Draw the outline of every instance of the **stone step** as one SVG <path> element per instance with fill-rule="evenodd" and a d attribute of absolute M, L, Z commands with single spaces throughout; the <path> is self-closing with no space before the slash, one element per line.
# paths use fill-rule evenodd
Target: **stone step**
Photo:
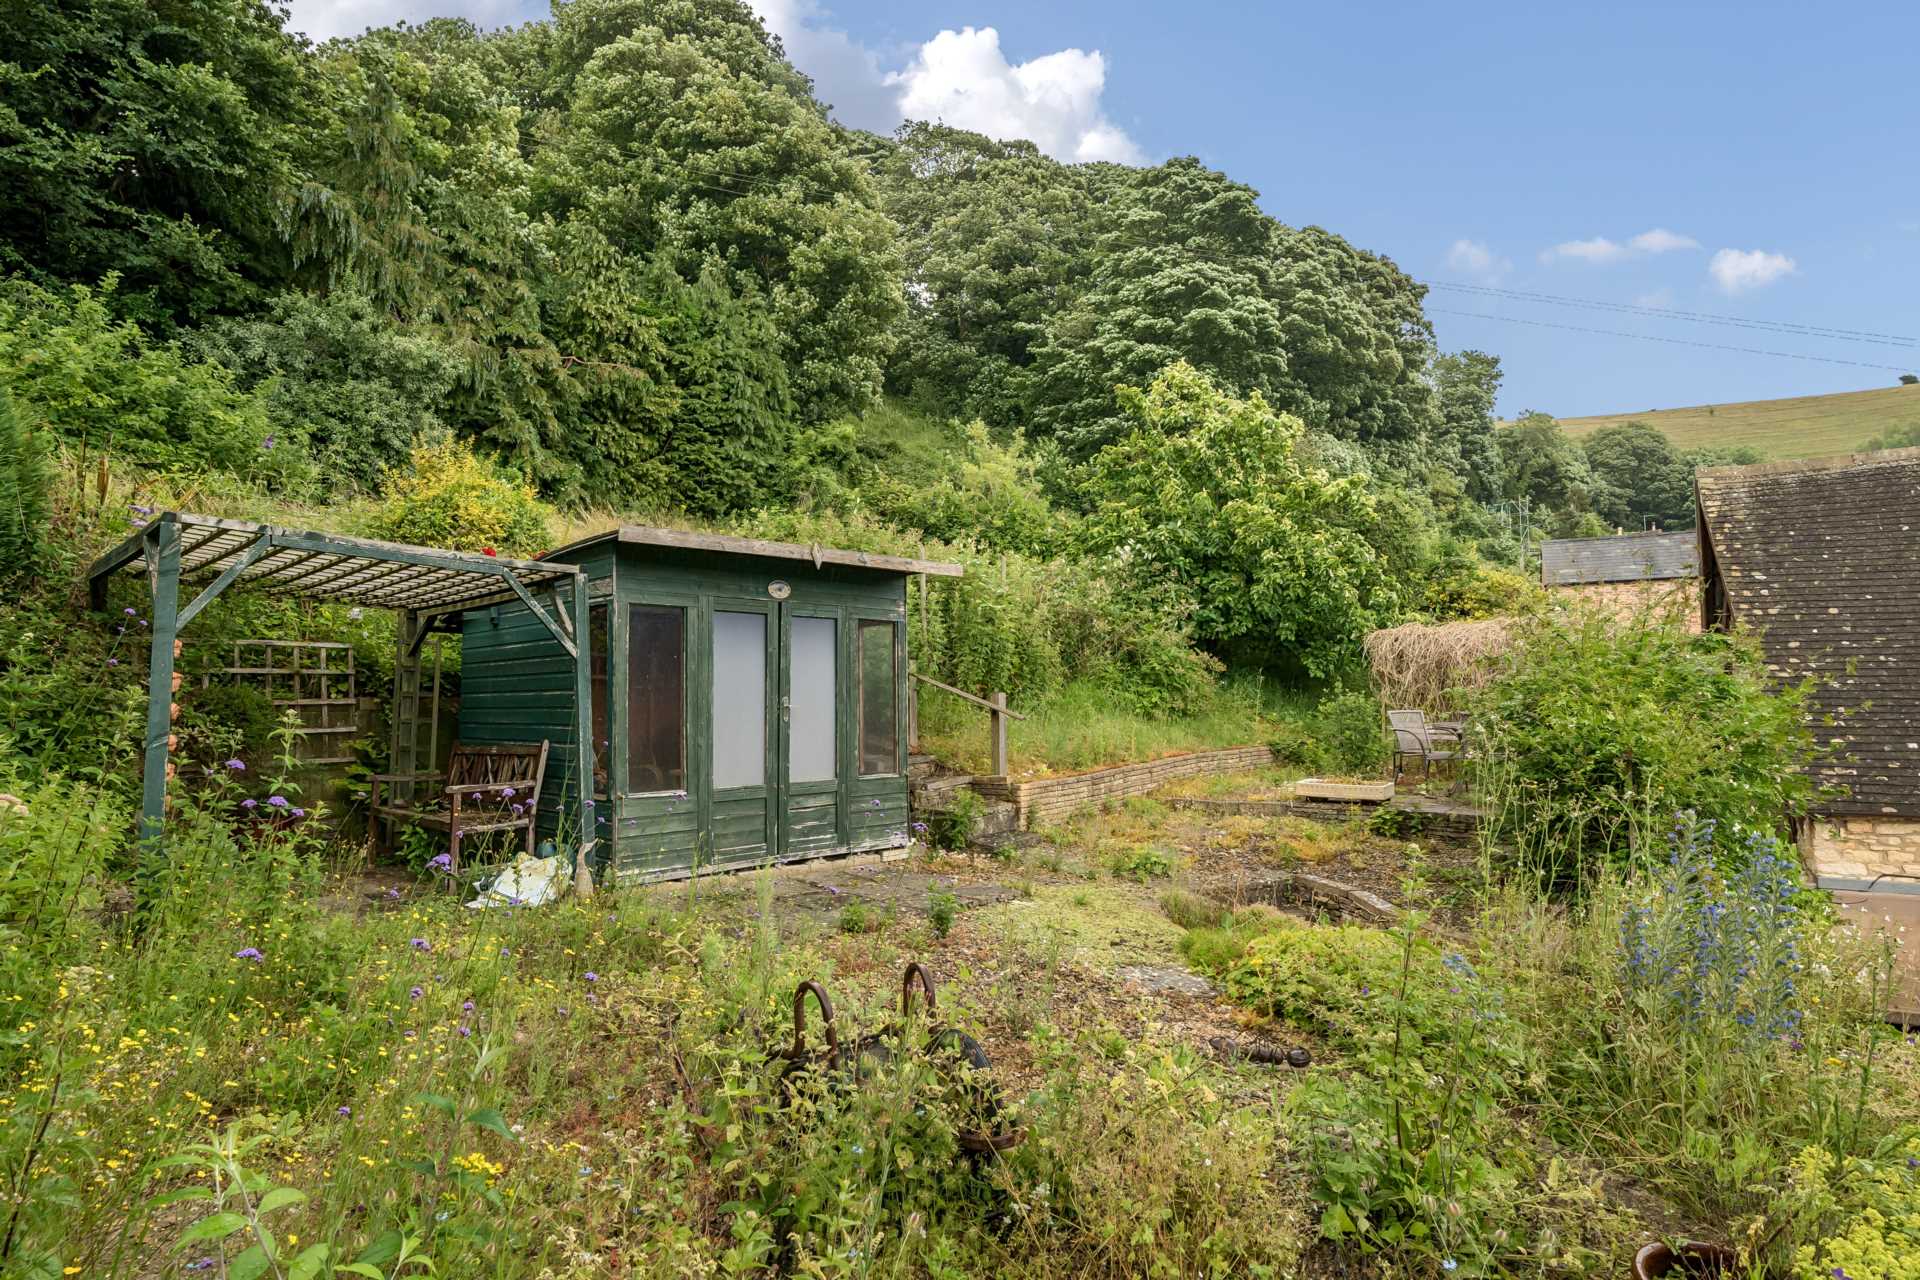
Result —
<path fill-rule="evenodd" d="M 941 808 L 949 804 L 954 793 L 969 786 L 975 779 L 973 775 L 957 774 L 945 774 L 924 778 L 911 786 L 911 798 L 917 808 Z"/>
<path fill-rule="evenodd" d="M 1018 810 L 1012 803 L 989 800 L 977 822 L 973 835 L 975 842 L 985 838 L 1012 834 L 1018 831 Z"/>
<path fill-rule="evenodd" d="M 911 782 L 918 782 L 934 776 L 939 767 L 939 763 L 935 757 L 925 754 L 911 754 L 909 758 L 908 776 Z"/>
<path fill-rule="evenodd" d="M 1044 837 L 1032 832 L 1014 830 L 990 834 L 977 834 L 970 843 L 970 848 L 987 853 L 1024 849 L 1046 843 Z"/>

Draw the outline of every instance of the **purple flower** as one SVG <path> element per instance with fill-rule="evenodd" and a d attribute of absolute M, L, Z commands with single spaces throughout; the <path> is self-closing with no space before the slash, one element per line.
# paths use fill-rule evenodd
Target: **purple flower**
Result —
<path fill-rule="evenodd" d="M 117 667 L 120 661 L 116 658 L 109 658 L 106 665 L 110 667 Z"/>
<path fill-rule="evenodd" d="M 513 787 L 509 786 L 500 788 L 499 794 L 506 799 L 512 799 L 517 793 Z"/>
<path fill-rule="evenodd" d="M 508 958 L 511 954 L 510 948 L 503 946 L 500 951 L 501 958 Z"/>
<path fill-rule="evenodd" d="M 127 607 L 123 609 L 123 615 L 130 617 L 137 616 L 137 611 L 131 607 Z"/>
<path fill-rule="evenodd" d="M 594 806 L 595 801 L 590 798 L 584 800 L 582 803 L 584 808 L 592 809 Z"/>
<path fill-rule="evenodd" d="M 185 1270 L 197 1272 L 211 1269 L 215 1264 L 215 1259 L 211 1257 L 203 1257 L 187 1264 Z"/>
<path fill-rule="evenodd" d="M 232 771 L 244 771 L 246 768 L 245 762 L 237 758 L 233 758 L 226 761 L 224 767 Z"/>
<path fill-rule="evenodd" d="M 298 819 L 303 818 L 307 815 L 307 811 L 301 807 L 293 807 L 290 812 L 292 817 Z"/>
<path fill-rule="evenodd" d="M 276 436 L 269 434 L 262 439 L 260 447 L 264 451 L 270 451 L 274 448 L 276 441 Z"/>
<path fill-rule="evenodd" d="M 406 1029 L 403 1033 L 403 1038 L 409 1040 L 416 1038 L 416 1032 L 412 1029 Z"/>
<path fill-rule="evenodd" d="M 520 803 L 516 802 L 510 806 L 512 813 L 516 816 L 521 816 L 524 812 L 525 806 Z"/>
<path fill-rule="evenodd" d="M 463 1012 L 472 1012 L 476 1006 L 472 1000 L 465 1000 L 462 1005 Z"/>
<path fill-rule="evenodd" d="M 431 944 L 429 940 L 423 937 L 415 937 L 410 939 L 410 946 L 415 950 L 424 952 L 431 950 Z"/>
<path fill-rule="evenodd" d="M 257 963 L 263 960 L 263 955 L 256 947 L 248 946 L 234 952 L 234 958 L 246 960 Z"/>
<path fill-rule="evenodd" d="M 451 853 L 444 852 L 431 859 L 427 865 L 429 869 L 437 871 L 446 871 L 451 869 Z"/>
<path fill-rule="evenodd" d="M 556 1011 L 559 1015 L 564 1017 L 570 1015 L 570 1008 L 566 1006 L 559 1006 Z"/>
<path fill-rule="evenodd" d="M 337 1108 L 337 1114 L 343 1117 L 350 1117 L 353 1111 L 349 1105 L 343 1104 Z"/>
<path fill-rule="evenodd" d="M 256 808 L 259 802 L 251 797 L 243 799 L 240 803 L 242 808 L 250 811 Z"/>
<path fill-rule="evenodd" d="M 411 999 L 418 1000 L 423 996 L 423 987 L 416 985 L 410 988 L 409 994 Z"/>
<path fill-rule="evenodd" d="M 269 797 L 266 803 L 270 806 L 276 808 L 285 808 L 289 806 L 289 802 L 284 796 L 274 795 Z"/>
<path fill-rule="evenodd" d="M 468 1038 L 471 1034 L 470 1028 L 463 1024 L 457 1028 L 458 1034 L 463 1038 Z"/>
<path fill-rule="evenodd" d="M 587 971 L 583 976 L 585 981 L 590 984 L 594 983 L 598 981 L 598 976 L 596 972 L 592 971 Z"/>
<path fill-rule="evenodd" d="M 387 891 L 385 896 L 389 899 L 398 900 L 402 895 L 398 889 L 390 887 Z"/>

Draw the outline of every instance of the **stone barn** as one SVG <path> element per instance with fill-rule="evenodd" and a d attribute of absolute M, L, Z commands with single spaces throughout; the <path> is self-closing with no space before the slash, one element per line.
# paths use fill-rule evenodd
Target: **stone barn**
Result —
<path fill-rule="evenodd" d="M 1699 575 L 1697 538 L 1693 530 L 1678 532 L 1653 532 L 1592 538 L 1550 540 L 1541 545 L 1542 585 L 1550 591 L 1572 594 L 1623 616 L 1686 594 L 1690 601 L 1692 583 Z M 1690 607 L 1686 614 L 1691 620 L 1695 613 Z"/>
<path fill-rule="evenodd" d="M 1920 447 L 1823 459 L 1700 470 L 1696 478 L 1704 624 L 1720 630 L 1746 623 L 1759 635 L 1770 670 L 1784 682 L 1815 676 L 1814 713 L 1831 753 L 1817 767 L 1819 780 L 1846 792 L 1821 801 L 1798 835 L 1810 871 L 1841 905 L 1920 933 Z M 1920 1011 L 1920 944 L 1905 947 L 1908 1004 Z"/>

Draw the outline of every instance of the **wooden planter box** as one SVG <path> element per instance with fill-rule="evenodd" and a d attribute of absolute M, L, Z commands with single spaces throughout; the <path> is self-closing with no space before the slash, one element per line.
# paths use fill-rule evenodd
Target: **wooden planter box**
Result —
<path fill-rule="evenodd" d="M 1393 781 L 1367 782 L 1339 782 L 1310 778 L 1300 780 L 1293 785 L 1293 794 L 1298 799 L 1372 803 L 1383 803 L 1393 798 L 1395 788 Z"/>

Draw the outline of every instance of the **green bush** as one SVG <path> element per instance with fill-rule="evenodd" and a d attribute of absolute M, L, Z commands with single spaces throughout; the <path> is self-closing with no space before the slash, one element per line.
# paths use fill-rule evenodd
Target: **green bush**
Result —
<path fill-rule="evenodd" d="M 1312 772 L 1326 768 L 1327 752 L 1320 740 L 1309 727 L 1290 720 L 1284 720 L 1277 723 L 1269 737 L 1267 744 L 1278 763 L 1300 766 Z"/>
<path fill-rule="evenodd" d="M 1794 1262 L 1794 1280 L 1827 1280 L 1843 1274 L 1853 1280 L 1920 1280 L 1920 1129 L 1910 1129 L 1892 1139 L 1872 1157 L 1836 1161 L 1831 1153 L 1817 1145 L 1806 1149 L 1794 1163 L 1796 1198 L 1811 1202 L 1821 1228 L 1819 1240 L 1799 1246 Z"/>
<path fill-rule="evenodd" d="M 1402 946 L 1391 933 L 1370 927 L 1343 925 L 1268 931 L 1248 942 L 1243 958 L 1226 973 L 1226 988 L 1233 998 L 1269 1016 L 1353 1042 L 1380 1028 L 1392 1015 L 1385 1002 L 1396 988 L 1402 963 Z M 1422 938 L 1412 950 L 1413 979 L 1426 987 L 1443 986 L 1440 951 Z M 1424 1030 L 1431 1033 L 1445 1020 L 1437 1016 Z"/>
<path fill-rule="evenodd" d="M 463 551 L 491 551 L 508 556 L 531 556 L 551 547 L 550 509 L 538 499 L 531 487 L 509 478 L 463 443 L 450 440 L 414 449 L 409 468 L 388 475 L 383 504 L 373 522 L 377 537 Z"/>
<path fill-rule="evenodd" d="M 1342 772 L 1360 774 L 1379 772 L 1386 766 L 1389 753 L 1382 712 L 1377 698 L 1370 691 L 1336 686 L 1335 691 L 1321 703 L 1314 716 L 1314 726 L 1326 766 Z"/>
<path fill-rule="evenodd" d="M 1173 871 L 1173 858 L 1167 851 L 1155 845 L 1142 844 L 1122 847 L 1108 854 L 1107 865 L 1113 875 L 1146 883 L 1149 879 L 1168 877 Z"/>
<path fill-rule="evenodd" d="M 985 800 L 976 791 L 963 787 L 953 793 L 945 807 L 929 812 L 926 819 L 929 841 L 934 848 L 950 851 L 963 850 L 971 842 L 986 808 Z"/>
<path fill-rule="evenodd" d="M 94 453 L 107 452 L 152 467 L 191 472 L 218 470 L 283 482 L 306 478 L 312 471 L 301 437 L 274 437 L 261 402 L 237 388 L 231 375 L 221 366 L 191 362 L 176 346 L 156 341 L 130 322 L 116 320 L 107 307 L 116 284 L 111 278 L 98 290 L 77 286 L 55 292 L 15 279 L 0 287 L 0 385 L 11 389 L 18 410 L 44 423 L 57 437 Z"/>
<path fill-rule="evenodd" d="M 1749 635 L 1691 634 L 1672 611 L 1649 611 L 1626 620 L 1578 605 L 1564 605 L 1524 620 L 1496 678 L 1474 697 L 1475 778 L 1491 811 L 1495 835 L 1516 846 L 1538 874 L 1554 885 L 1577 885 L 1602 861 L 1660 856 L 1674 813 L 1688 811 L 1729 831 L 1779 832 L 1791 817 L 1805 812 L 1816 791 L 1807 771 L 1816 754 L 1806 708 L 1811 682 L 1781 684 L 1771 679 L 1758 643 Z"/>

